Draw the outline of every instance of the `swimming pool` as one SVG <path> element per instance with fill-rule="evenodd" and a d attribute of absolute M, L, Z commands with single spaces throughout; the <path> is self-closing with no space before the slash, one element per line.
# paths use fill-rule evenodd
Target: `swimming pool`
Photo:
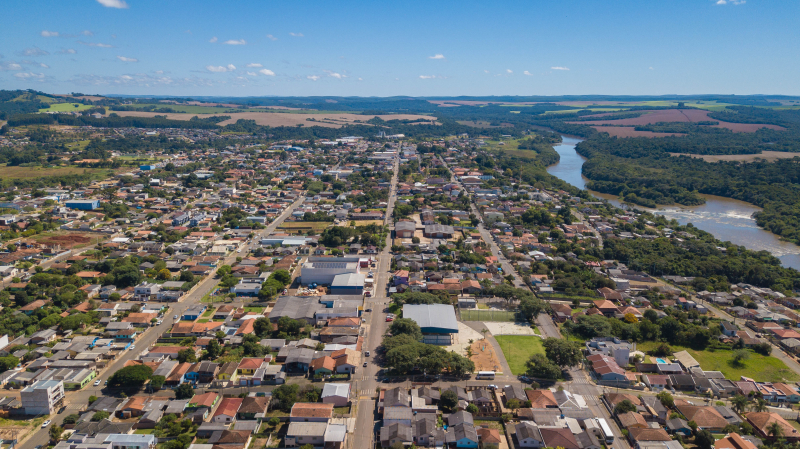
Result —
<path fill-rule="evenodd" d="M 667 364 L 668 362 L 661 358 L 657 358 L 656 360 L 658 364 Z"/>

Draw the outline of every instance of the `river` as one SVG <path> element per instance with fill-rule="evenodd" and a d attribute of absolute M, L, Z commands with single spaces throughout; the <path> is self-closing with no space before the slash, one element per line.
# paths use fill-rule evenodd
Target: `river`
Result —
<path fill-rule="evenodd" d="M 655 209 L 639 207 L 678 221 L 682 226 L 690 222 L 696 227 L 710 233 L 720 240 L 734 243 L 752 250 L 766 250 L 779 258 L 784 266 L 800 270 L 800 246 L 780 240 L 778 236 L 757 226 L 751 215 L 762 209 L 751 204 L 733 199 L 704 194 L 707 203 L 699 206 L 661 206 Z M 560 162 L 547 168 L 549 173 L 581 189 L 586 189 L 586 178 L 582 176 L 581 169 L 585 159 L 575 151 L 575 146 L 582 140 L 563 136 L 562 144 L 555 146 L 555 150 L 560 154 Z M 596 197 L 609 200 L 613 204 L 622 207 L 618 196 L 591 191 Z"/>

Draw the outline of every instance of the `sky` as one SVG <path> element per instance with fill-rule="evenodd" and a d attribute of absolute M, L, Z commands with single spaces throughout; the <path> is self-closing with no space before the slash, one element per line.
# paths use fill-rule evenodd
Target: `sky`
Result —
<path fill-rule="evenodd" d="M 529 95 L 800 94 L 800 26 L 800 0 L 737 0 L 601 1 L 597 0 L 525 1 L 375 1 L 159 0 L 6 0 L 0 19 L 0 89 L 33 89 L 54 93 L 202 96 L 438 96 Z"/>

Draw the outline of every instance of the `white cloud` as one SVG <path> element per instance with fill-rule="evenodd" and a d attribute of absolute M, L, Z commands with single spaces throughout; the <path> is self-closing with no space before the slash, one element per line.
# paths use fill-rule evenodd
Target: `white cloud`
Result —
<path fill-rule="evenodd" d="M 338 79 L 342 79 L 348 77 L 345 75 L 343 75 L 339 73 L 327 70 L 324 71 L 328 74 L 328 76 Z"/>
<path fill-rule="evenodd" d="M 236 67 L 232 64 L 228 64 L 227 67 L 228 70 L 231 71 L 235 71 L 236 69 Z"/>
<path fill-rule="evenodd" d="M 11 62 L 4 64 L 0 63 L 0 71 L 6 71 L 10 70 L 13 71 L 22 70 L 23 68 L 20 64 Z"/>
<path fill-rule="evenodd" d="M 205 68 L 209 71 L 217 73 L 226 72 L 229 70 L 226 67 L 222 66 L 214 66 L 210 65 Z"/>
<path fill-rule="evenodd" d="M 224 42 L 223 43 L 223 44 L 228 45 L 245 45 L 246 43 L 247 42 L 243 39 L 239 39 L 241 40 L 228 40 Z"/>
<path fill-rule="evenodd" d="M 654 68 L 653 67 L 649 67 L 649 70 L 654 70 Z"/>
<path fill-rule="evenodd" d="M 245 66 L 248 68 L 259 68 L 263 67 L 263 65 L 259 63 L 250 63 Z"/>
<path fill-rule="evenodd" d="M 60 54 L 75 54 L 77 53 L 74 49 L 68 48 L 70 49 L 63 49 L 58 52 Z"/>
<path fill-rule="evenodd" d="M 532 74 L 528 71 L 527 70 L 523 72 L 523 74 L 528 76 L 532 76 Z"/>
<path fill-rule="evenodd" d="M 18 78 L 25 79 L 36 79 L 40 80 L 44 79 L 45 75 L 43 73 L 23 72 L 19 72 L 21 73 L 16 73 L 14 76 Z"/>
<path fill-rule="evenodd" d="M 429 56 L 428 59 L 445 59 L 445 56 L 442 54 L 436 54 L 433 56 Z"/>
<path fill-rule="evenodd" d="M 569 71 L 570 69 L 566 67 L 560 66 L 555 66 L 550 68 L 553 70 L 558 70 L 565 71 Z"/>
<path fill-rule="evenodd" d="M 155 71 L 155 73 L 160 75 L 164 73 L 164 71 L 162 70 L 157 70 L 159 71 Z"/>
<path fill-rule="evenodd" d="M 127 3 L 123 0 L 95 0 L 99 3 L 104 6 L 109 8 L 126 9 L 129 7 Z"/>
<path fill-rule="evenodd" d="M 258 71 L 260 73 L 267 76 L 275 76 L 275 74 L 272 70 L 266 69 L 262 69 Z"/>
<path fill-rule="evenodd" d="M 138 59 L 121 56 L 118 55 L 117 58 L 118 59 L 124 62 L 138 62 Z"/>
<path fill-rule="evenodd" d="M 113 46 L 109 44 L 99 43 L 90 43 L 82 41 L 78 41 L 78 43 L 79 43 L 86 46 L 104 48 L 113 48 Z"/>
<path fill-rule="evenodd" d="M 120 76 L 121 79 L 126 80 L 131 80 L 134 78 L 131 76 L 127 75 L 124 75 Z"/>
<path fill-rule="evenodd" d="M 297 37 L 304 37 L 304 35 L 303 33 L 299 33 L 289 32 L 290 36 Z"/>
<path fill-rule="evenodd" d="M 271 34 L 267 34 L 266 37 L 271 40 L 274 41 L 278 40 L 278 38 L 277 38 Z"/>
<path fill-rule="evenodd" d="M 58 37 L 59 35 L 59 33 L 60 32 L 43 30 L 40 34 L 43 37 Z"/>
<path fill-rule="evenodd" d="M 363 78 L 359 77 L 358 80 L 359 81 L 363 81 Z"/>
<path fill-rule="evenodd" d="M 484 73 L 488 73 L 487 74 L 491 72 L 488 70 L 484 70 Z"/>
<path fill-rule="evenodd" d="M 419 78 L 422 79 L 433 79 L 437 77 L 434 75 L 420 75 Z"/>
<path fill-rule="evenodd" d="M 506 72 L 510 74 L 511 74 L 514 72 L 510 69 L 506 69 Z"/>
<path fill-rule="evenodd" d="M 307 76 L 307 79 L 314 81 L 316 81 L 320 79 L 320 77 L 316 75 L 309 75 L 311 76 Z"/>
<path fill-rule="evenodd" d="M 43 68 L 51 68 L 46 64 L 42 63 L 38 63 L 39 66 Z"/>
<path fill-rule="evenodd" d="M 85 30 L 81 32 L 82 35 L 92 37 L 90 36 L 94 36 L 93 32 L 89 30 Z"/>
<path fill-rule="evenodd" d="M 218 38 L 216 36 L 212 37 L 209 41 L 210 43 L 214 43 L 217 42 Z"/>
<path fill-rule="evenodd" d="M 716 4 L 719 5 L 724 5 L 728 4 L 737 5 L 741 5 L 746 3 L 746 0 L 717 0 Z"/>
<path fill-rule="evenodd" d="M 246 74 L 249 76 L 256 76 L 258 75 L 254 72 L 247 71 Z"/>
<path fill-rule="evenodd" d="M 37 47 L 29 47 L 31 48 L 27 48 L 21 52 L 19 53 L 23 56 L 42 56 L 49 55 L 49 52 L 48 52 Z"/>

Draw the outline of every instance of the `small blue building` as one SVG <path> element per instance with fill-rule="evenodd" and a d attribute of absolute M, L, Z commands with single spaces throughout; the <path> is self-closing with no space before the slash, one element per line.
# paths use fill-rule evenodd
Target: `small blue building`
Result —
<path fill-rule="evenodd" d="M 148 171 L 157 168 L 157 166 L 155 165 L 140 165 L 139 169 L 143 171 Z"/>
<path fill-rule="evenodd" d="M 99 208 L 99 200 L 93 199 L 95 200 L 70 200 L 65 203 L 66 207 L 73 209 L 82 210 L 94 210 Z"/>

